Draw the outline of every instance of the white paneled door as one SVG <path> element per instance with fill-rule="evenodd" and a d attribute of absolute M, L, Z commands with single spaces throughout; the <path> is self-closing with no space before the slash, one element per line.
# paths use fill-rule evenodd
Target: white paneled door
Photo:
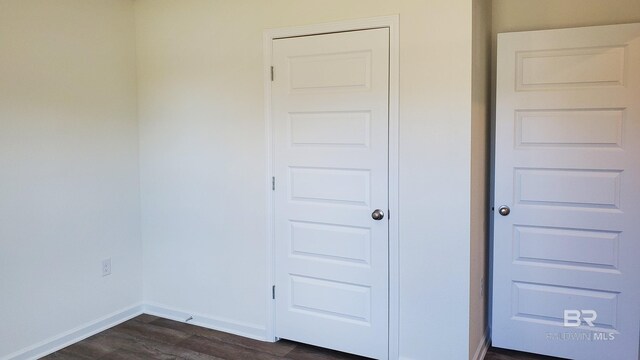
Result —
<path fill-rule="evenodd" d="M 389 31 L 387 28 L 279 39 L 273 41 L 274 80 L 271 85 L 274 128 L 275 218 L 276 336 L 282 338 L 380 359 L 388 357 L 388 121 Z"/>
<path fill-rule="evenodd" d="M 502 34 L 498 37 L 497 84 L 492 342 L 494 346 L 575 359 L 594 359 L 639 360 L 640 316 L 640 24 L 609 26 Z"/>

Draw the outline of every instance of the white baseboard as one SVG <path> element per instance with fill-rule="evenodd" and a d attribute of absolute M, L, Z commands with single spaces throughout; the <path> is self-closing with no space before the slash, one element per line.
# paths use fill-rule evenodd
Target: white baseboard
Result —
<path fill-rule="evenodd" d="M 490 336 L 489 329 L 486 329 L 483 337 L 478 345 L 475 353 L 472 359 L 473 360 L 483 360 L 488 350 L 490 343 Z"/>
<path fill-rule="evenodd" d="M 181 310 L 173 309 L 160 304 L 150 304 L 148 303 L 144 305 L 143 313 L 153 315 L 168 319 L 186 323 L 241 336 L 262 341 L 268 341 L 266 328 L 255 324 L 245 323 L 233 320 L 220 318 L 215 318 L 202 315 Z M 190 317 L 191 320 L 187 321 Z"/>
<path fill-rule="evenodd" d="M 143 313 L 143 306 L 138 304 L 87 323 L 76 328 L 50 338 L 1 358 L 0 360 L 24 360 L 37 359 L 52 353 L 112 327 L 137 316 Z"/>

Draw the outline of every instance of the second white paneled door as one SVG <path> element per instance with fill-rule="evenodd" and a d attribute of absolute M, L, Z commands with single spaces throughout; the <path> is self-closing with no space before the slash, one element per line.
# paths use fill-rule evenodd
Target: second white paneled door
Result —
<path fill-rule="evenodd" d="M 501 34 L 498 38 L 495 182 L 494 249 L 492 345 L 579 360 L 638 360 L 640 322 L 640 24 L 620 25 Z"/>
<path fill-rule="evenodd" d="M 276 306 L 276 337 L 288 339 L 379 359 L 388 358 L 388 147 L 389 29 L 368 30 L 279 39 L 273 41 L 274 80 L 272 84 L 272 100 L 274 128 Z"/>

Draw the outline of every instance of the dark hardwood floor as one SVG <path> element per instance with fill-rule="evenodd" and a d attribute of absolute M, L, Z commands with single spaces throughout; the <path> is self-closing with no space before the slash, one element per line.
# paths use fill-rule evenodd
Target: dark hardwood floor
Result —
<path fill-rule="evenodd" d="M 564 360 L 559 358 L 540 355 L 520 352 L 510 350 L 495 348 L 490 348 L 486 355 L 484 359 L 487 360 Z"/>
<path fill-rule="evenodd" d="M 48 360 L 61 359 L 76 360 L 101 359 L 143 359 L 244 360 L 364 360 L 365 358 L 284 340 L 274 343 L 263 342 L 149 315 L 142 315 L 63 349 L 44 358 Z M 485 360 L 549 360 L 553 358 L 496 349 L 490 349 Z"/>

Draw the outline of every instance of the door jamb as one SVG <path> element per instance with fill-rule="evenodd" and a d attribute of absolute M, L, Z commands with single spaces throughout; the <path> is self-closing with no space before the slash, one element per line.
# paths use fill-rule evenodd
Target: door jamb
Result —
<path fill-rule="evenodd" d="M 267 341 L 276 341 L 275 328 L 275 302 L 272 298 L 272 287 L 275 282 L 275 269 L 274 200 L 272 188 L 272 177 L 274 173 L 274 154 L 271 87 L 272 45 L 273 40 L 281 38 L 380 28 L 389 28 L 389 127 L 388 131 L 389 141 L 389 183 L 389 314 L 388 325 L 389 347 L 389 359 L 399 359 L 399 165 L 399 69 L 399 15 L 377 17 L 318 24 L 263 30 L 263 64 L 264 108 L 266 147 L 266 163 L 267 175 L 265 179 L 265 188 L 268 189 L 266 203 L 266 214 L 267 246 L 266 250 L 267 280 L 264 291 L 267 311 L 266 336 Z"/>

